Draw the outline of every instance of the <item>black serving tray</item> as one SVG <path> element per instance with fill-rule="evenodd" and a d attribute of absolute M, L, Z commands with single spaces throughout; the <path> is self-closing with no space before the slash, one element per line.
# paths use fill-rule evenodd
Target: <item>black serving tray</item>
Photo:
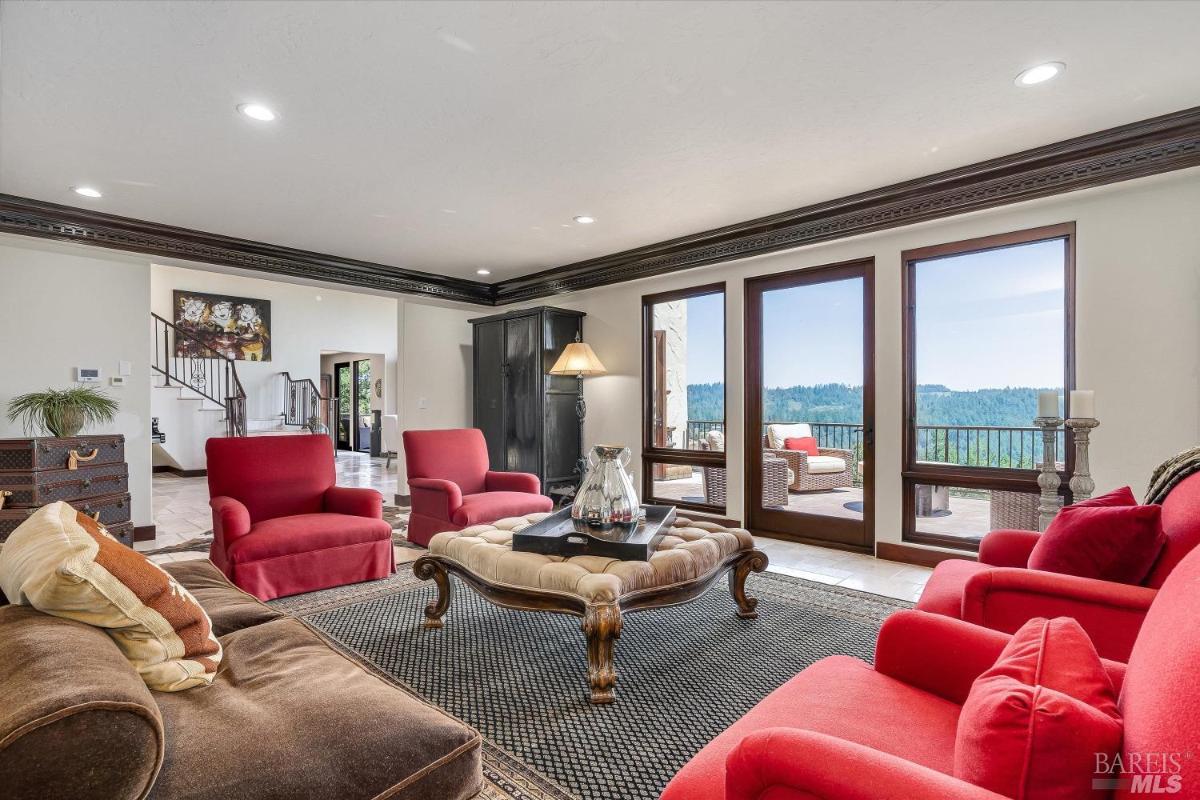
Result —
<path fill-rule="evenodd" d="M 571 508 L 565 508 L 513 534 L 512 549 L 518 552 L 527 552 L 568 557 L 589 555 L 625 560 L 649 560 L 663 536 L 670 530 L 677 512 L 674 506 L 660 505 L 642 505 L 646 513 L 645 519 L 635 527 L 617 526 L 604 530 L 578 525 L 571 519 Z"/>

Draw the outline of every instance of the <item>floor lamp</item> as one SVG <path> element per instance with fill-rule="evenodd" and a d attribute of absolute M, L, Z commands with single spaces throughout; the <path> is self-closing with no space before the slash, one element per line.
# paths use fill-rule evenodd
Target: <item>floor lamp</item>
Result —
<path fill-rule="evenodd" d="M 583 454 L 584 432 L 584 421 L 586 414 L 586 405 L 583 389 L 583 378 L 589 376 L 606 375 L 607 371 L 588 344 L 581 341 L 577 334 L 576 341 L 569 343 L 551 369 L 549 374 L 559 376 L 575 376 L 578 383 L 576 410 L 579 423 L 580 437 L 580 454 L 576 469 L 581 480 L 587 470 L 587 459 Z"/>

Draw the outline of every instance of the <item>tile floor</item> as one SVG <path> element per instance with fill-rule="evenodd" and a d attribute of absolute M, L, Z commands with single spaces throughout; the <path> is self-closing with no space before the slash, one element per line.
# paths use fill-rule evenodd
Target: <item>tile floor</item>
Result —
<path fill-rule="evenodd" d="M 931 569 L 876 559 L 868 556 L 763 537 L 756 537 L 757 544 L 770 558 L 769 570 L 827 584 L 835 585 L 906 600 L 914 600 L 919 596 Z M 211 528 L 206 478 L 181 478 L 165 472 L 154 475 L 153 487 L 154 514 L 158 537 L 152 542 L 139 542 L 134 546 L 140 550 L 153 549 L 179 543 L 203 534 Z M 373 459 L 357 453 L 339 453 L 337 466 L 338 484 L 371 487 L 383 492 L 386 502 L 391 503 L 397 490 L 397 472 L 395 464 L 386 469 L 384 459 Z M 159 562 L 205 557 L 203 553 L 186 552 L 154 557 Z M 396 548 L 398 560 L 412 560 L 421 553 L 411 548 Z"/>

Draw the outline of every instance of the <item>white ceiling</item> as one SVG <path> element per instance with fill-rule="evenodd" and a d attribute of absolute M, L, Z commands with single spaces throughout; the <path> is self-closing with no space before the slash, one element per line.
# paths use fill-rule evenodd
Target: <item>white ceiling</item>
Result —
<path fill-rule="evenodd" d="M 499 2 L 89 2 L 4 2 L 0 8 L 0 191 L 214 232 L 461 277 L 487 266 L 498 280 L 816 202 L 1200 104 L 1200 2 L 896 2 L 769 3 Z M 1018 71 L 1049 59 L 1068 63 L 1061 78 L 1029 90 L 1013 86 Z M 253 123 L 234 112 L 237 103 L 267 103 L 282 115 L 274 124 Z M 100 187 L 104 199 L 89 201 L 67 191 L 78 183 Z M 570 218 L 586 212 L 599 222 L 581 227 Z"/>

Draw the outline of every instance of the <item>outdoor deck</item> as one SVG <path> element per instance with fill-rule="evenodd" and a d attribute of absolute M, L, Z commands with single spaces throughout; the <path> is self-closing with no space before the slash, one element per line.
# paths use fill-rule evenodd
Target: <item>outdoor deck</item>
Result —
<path fill-rule="evenodd" d="M 980 538 L 990 530 L 990 500 L 980 498 L 957 496 L 951 493 L 948 513 L 930 517 L 921 517 L 918 521 L 918 531 L 967 538 Z M 792 511 L 861 520 L 863 495 L 862 488 L 849 487 L 826 492 L 804 493 L 789 493 L 787 509 Z M 655 481 L 655 493 L 659 498 L 703 502 L 703 488 L 698 468 L 690 478 Z"/>

